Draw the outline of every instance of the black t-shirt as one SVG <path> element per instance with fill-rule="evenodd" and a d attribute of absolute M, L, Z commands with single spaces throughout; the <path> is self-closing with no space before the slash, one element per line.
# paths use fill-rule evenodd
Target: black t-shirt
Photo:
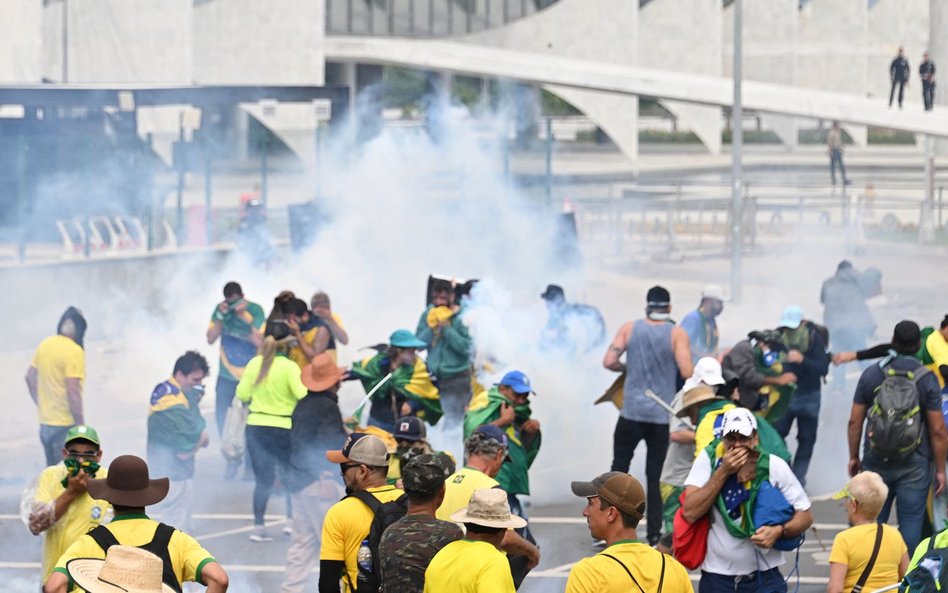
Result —
<path fill-rule="evenodd" d="M 926 458 L 931 459 L 932 454 L 927 425 L 926 411 L 941 411 L 941 401 L 940 388 L 937 379 L 933 373 L 929 373 L 918 381 L 919 394 L 921 409 L 919 416 L 926 429 L 922 433 L 922 438 L 918 449 Z M 880 386 L 884 378 L 884 373 L 879 364 L 874 364 L 866 369 L 859 379 L 854 396 L 854 403 L 872 407 L 875 397 L 875 389 Z M 890 361 L 890 368 L 901 371 L 914 371 L 923 366 L 918 359 L 910 356 L 898 356 Z M 863 443 L 863 454 L 864 458 L 871 456 L 868 444 L 868 434 L 865 433 Z"/>

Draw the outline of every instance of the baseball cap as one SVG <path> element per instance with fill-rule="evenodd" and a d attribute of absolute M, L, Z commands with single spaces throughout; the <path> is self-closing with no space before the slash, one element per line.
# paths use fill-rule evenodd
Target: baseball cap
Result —
<path fill-rule="evenodd" d="M 706 299 L 712 299 L 724 302 L 726 299 L 723 287 L 718 284 L 710 284 L 705 286 L 701 293 L 701 298 Z"/>
<path fill-rule="evenodd" d="M 410 493 L 427 494 L 435 494 L 444 484 L 445 479 L 450 475 L 440 456 L 429 454 L 422 454 L 411 459 L 402 469 L 402 478 L 405 491 Z"/>
<path fill-rule="evenodd" d="M 395 428 L 393 435 L 396 440 L 417 441 L 426 439 L 426 429 L 422 420 L 415 416 L 407 416 L 398 419 L 395 424 Z"/>
<path fill-rule="evenodd" d="M 373 467 L 380 467 L 387 466 L 389 454 L 385 443 L 378 436 L 355 432 L 349 435 L 341 450 L 331 450 L 326 452 L 326 457 L 330 462 L 340 464 L 350 462 L 362 464 Z"/>
<path fill-rule="evenodd" d="M 506 373 L 498 384 L 501 385 L 510 387 L 515 393 L 521 394 L 536 393 L 532 390 L 529 378 L 521 371 L 514 370 Z"/>
<path fill-rule="evenodd" d="M 544 292 L 540 294 L 540 298 L 544 300 L 556 301 L 559 300 L 565 300 L 565 292 L 561 286 L 553 284 L 548 284 Z"/>
<path fill-rule="evenodd" d="M 472 434 L 479 434 L 502 445 L 507 451 L 505 458 L 505 462 L 510 462 L 511 460 L 509 453 L 509 442 L 507 436 L 501 428 L 493 424 L 484 424 L 475 429 Z"/>
<path fill-rule="evenodd" d="M 650 307 L 668 307 L 670 304 L 670 293 L 666 288 L 656 285 L 649 289 L 647 293 L 647 305 Z"/>
<path fill-rule="evenodd" d="M 734 408 L 724 413 L 721 432 L 722 437 L 735 432 L 747 437 L 751 436 L 757 429 L 758 425 L 755 415 L 746 408 Z"/>
<path fill-rule="evenodd" d="M 427 344 L 419 339 L 410 331 L 406 329 L 399 329 L 390 334 L 389 345 L 400 348 L 413 348 L 422 349 L 427 348 Z"/>
<path fill-rule="evenodd" d="M 88 441 L 98 446 L 100 445 L 99 437 L 95 429 L 90 426 L 84 425 L 78 425 L 71 428 L 67 433 L 64 441 L 64 445 L 70 443 L 71 441 L 80 439 Z"/>
<path fill-rule="evenodd" d="M 644 515 L 646 497 L 644 489 L 638 480 L 627 473 L 615 471 L 611 471 L 600 475 L 588 482 L 576 481 L 571 482 L 571 490 L 577 496 L 586 498 L 594 496 L 598 496 L 627 514 L 637 519 L 641 519 Z"/>
<path fill-rule="evenodd" d="M 701 357 L 695 364 L 691 377 L 685 381 L 684 390 L 688 390 L 702 383 L 711 386 L 723 385 L 725 381 L 723 377 L 721 364 L 714 357 Z"/>
<path fill-rule="evenodd" d="M 791 329 L 795 329 L 799 327 L 803 320 L 804 316 L 802 308 L 795 305 L 791 305 L 784 308 L 779 322 L 778 327 L 785 327 Z"/>

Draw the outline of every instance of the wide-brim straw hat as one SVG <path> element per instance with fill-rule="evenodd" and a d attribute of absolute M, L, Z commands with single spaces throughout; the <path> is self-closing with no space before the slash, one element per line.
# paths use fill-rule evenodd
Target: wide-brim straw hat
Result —
<path fill-rule="evenodd" d="M 340 381 L 341 377 L 345 372 L 345 367 L 338 367 L 329 353 L 324 352 L 314 357 L 311 362 L 304 367 L 301 372 L 301 380 L 304 386 L 310 391 L 317 392 L 326 391 Z"/>
<path fill-rule="evenodd" d="M 123 455 L 114 459 L 109 467 L 107 477 L 103 479 L 90 479 L 87 483 L 87 489 L 89 494 L 93 499 L 104 500 L 115 505 L 130 507 L 144 507 L 156 504 L 166 497 L 170 485 L 169 478 L 150 479 L 147 463 L 142 459 L 132 455 Z"/>
<path fill-rule="evenodd" d="M 76 584 L 88 593 L 174 593 L 174 589 L 162 582 L 163 562 L 158 556 L 145 550 L 130 546 L 116 545 L 109 548 L 105 559 L 87 558 L 78 558 L 70 560 L 66 566 L 69 575 Z"/>
<path fill-rule="evenodd" d="M 469 523 L 494 528 L 512 528 L 516 529 L 525 527 L 528 521 L 511 513 L 507 496 L 504 491 L 496 488 L 480 489 L 474 491 L 467 507 L 456 512 L 451 515 L 451 520 L 458 523 Z"/>
<path fill-rule="evenodd" d="M 682 396 L 676 412 L 676 417 L 682 417 L 686 415 L 689 408 L 696 404 L 722 399 L 717 395 L 712 387 L 708 385 L 700 384 L 685 392 Z"/>

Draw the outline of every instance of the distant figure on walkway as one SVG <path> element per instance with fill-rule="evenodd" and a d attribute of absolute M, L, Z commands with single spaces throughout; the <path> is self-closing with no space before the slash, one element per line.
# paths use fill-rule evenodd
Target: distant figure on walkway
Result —
<path fill-rule="evenodd" d="M 891 84 L 889 106 L 891 109 L 895 93 L 896 86 L 898 86 L 898 101 L 899 109 L 903 108 L 904 89 L 907 84 L 909 79 L 910 67 L 908 62 L 904 55 L 903 47 L 899 47 L 897 56 L 893 60 L 890 65 L 890 78 Z"/>
<path fill-rule="evenodd" d="M 843 185 L 848 185 L 852 182 L 846 177 L 845 166 L 843 162 L 843 142 L 841 132 L 838 121 L 834 121 L 827 135 L 827 148 L 830 159 L 830 168 L 832 185 L 836 186 L 836 168 L 839 168 Z"/>
<path fill-rule="evenodd" d="M 919 76 L 922 83 L 922 87 L 924 107 L 926 111 L 931 111 L 933 108 L 935 89 L 935 78 L 936 68 L 934 63 L 930 59 L 927 51 L 923 55 L 923 60 L 919 67 Z"/>

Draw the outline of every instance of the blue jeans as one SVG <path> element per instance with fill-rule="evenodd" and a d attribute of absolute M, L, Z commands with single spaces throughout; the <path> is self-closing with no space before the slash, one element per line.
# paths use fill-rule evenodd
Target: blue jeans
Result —
<path fill-rule="evenodd" d="M 747 575 L 724 575 L 702 571 L 698 589 L 698 593 L 786 593 L 787 587 L 785 580 L 776 567 L 770 570 L 757 572 Z"/>
<path fill-rule="evenodd" d="M 888 520 L 894 499 L 897 501 L 898 527 L 908 548 L 913 551 L 921 541 L 923 523 L 926 513 L 928 492 L 931 484 L 931 462 L 917 450 L 901 463 L 883 464 L 867 456 L 862 463 L 862 469 L 877 472 L 889 488 L 889 493 L 878 518 L 879 523 L 884 523 Z"/>
<path fill-rule="evenodd" d="M 792 471 L 803 486 L 805 486 L 806 476 L 811 459 L 817 435 L 821 398 L 821 394 L 818 390 L 813 392 L 793 394 L 788 408 L 785 414 L 774 423 L 774 427 L 785 440 L 795 418 L 797 422 L 797 448 L 792 461 Z"/>

